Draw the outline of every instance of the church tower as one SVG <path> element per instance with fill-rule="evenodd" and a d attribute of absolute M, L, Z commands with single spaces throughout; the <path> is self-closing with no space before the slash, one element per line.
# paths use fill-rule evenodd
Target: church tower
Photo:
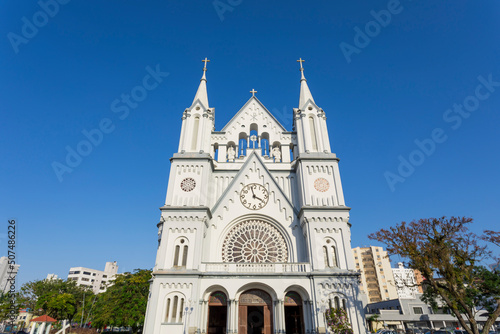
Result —
<path fill-rule="evenodd" d="M 144 329 L 144 334 L 219 333 L 295 333 L 326 333 L 325 310 L 330 307 L 345 309 L 355 334 L 366 334 L 362 302 L 359 295 L 358 279 L 350 244 L 349 208 L 345 205 L 338 164 L 339 160 L 331 151 L 325 112 L 316 105 L 304 75 L 303 60 L 299 60 L 301 73 L 299 106 L 293 109 L 293 131 L 287 131 L 257 98 L 253 89 L 252 96 L 219 132 L 214 129 L 215 109 L 209 107 L 206 74 L 209 60 L 205 59 L 202 77 L 192 105 L 184 111 L 178 152 L 173 155 L 166 199 L 158 226 L 158 247 L 148 303 Z"/>

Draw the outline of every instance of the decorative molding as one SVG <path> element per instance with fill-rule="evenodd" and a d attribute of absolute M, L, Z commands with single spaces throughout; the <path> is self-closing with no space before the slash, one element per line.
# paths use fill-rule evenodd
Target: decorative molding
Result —
<path fill-rule="evenodd" d="M 168 228 L 169 232 L 178 233 L 194 233 L 198 230 L 195 228 L 185 228 L 173 227 Z"/>
<path fill-rule="evenodd" d="M 338 233 L 342 230 L 339 228 L 315 228 L 316 233 L 326 233 L 330 234 L 334 233 Z"/>
<path fill-rule="evenodd" d="M 183 289 L 191 289 L 193 285 L 192 283 L 160 283 L 160 287 L 165 288 L 182 290 Z"/>

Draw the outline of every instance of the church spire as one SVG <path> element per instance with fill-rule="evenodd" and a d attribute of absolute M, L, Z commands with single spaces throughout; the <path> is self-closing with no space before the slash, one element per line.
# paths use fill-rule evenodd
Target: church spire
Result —
<path fill-rule="evenodd" d="M 304 70 L 302 62 L 306 61 L 301 58 L 300 59 L 296 61 L 300 63 L 301 79 L 300 97 L 299 102 L 299 109 L 303 109 L 304 105 L 306 104 L 308 100 L 310 100 L 314 103 L 314 100 L 307 84 L 307 81 L 304 75 Z"/>
<path fill-rule="evenodd" d="M 207 84 L 206 73 L 207 69 L 206 64 L 211 61 L 206 58 L 205 59 L 201 61 L 204 62 L 203 74 L 201 80 L 200 79 L 200 84 L 196 93 L 195 97 L 193 101 L 193 105 L 198 99 L 202 104 L 207 110 L 209 107 L 207 89 L 206 82 Z"/>

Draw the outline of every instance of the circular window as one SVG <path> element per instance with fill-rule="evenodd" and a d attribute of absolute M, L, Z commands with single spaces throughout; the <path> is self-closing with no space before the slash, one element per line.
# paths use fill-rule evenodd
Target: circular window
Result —
<path fill-rule="evenodd" d="M 186 192 L 192 191 L 196 186 L 196 183 L 194 179 L 192 178 L 184 178 L 186 179 L 182 180 L 181 185 L 180 185 L 182 190 Z"/>
<path fill-rule="evenodd" d="M 222 253 L 223 262 L 263 263 L 282 262 L 287 262 L 287 247 L 284 239 L 280 232 L 275 227 L 268 223 L 260 220 L 251 220 L 240 223 L 230 230 L 224 241 Z"/>
<path fill-rule="evenodd" d="M 317 178 L 314 182 L 314 187 L 317 191 L 322 192 L 326 192 L 329 188 L 330 186 L 328 181 L 324 178 Z"/>

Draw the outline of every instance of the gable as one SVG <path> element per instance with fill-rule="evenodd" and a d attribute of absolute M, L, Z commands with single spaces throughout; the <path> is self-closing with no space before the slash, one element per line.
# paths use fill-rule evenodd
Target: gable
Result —
<path fill-rule="evenodd" d="M 264 131 L 276 133 L 287 132 L 287 131 L 280 123 L 254 95 L 245 104 L 224 127 L 220 132 L 225 132 L 230 134 L 237 133 L 253 124 L 257 124 L 260 132 L 264 132 Z"/>
<path fill-rule="evenodd" d="M 291 225 L 298 213 L 292 204 L 256 152 L 252 152 L 242 167 L 214 205 L 211 211 L 216 223 L 219 221 L 230 221 L 234 215 L 254 214 L 265 215 L 273 217 L 279 221 L 286 222 Z M 268 201 L 265 207 L 257 210 L 252 210 L 245 207 L 240 200 L 240 194 L 242 189 L 247 185 L 254 183 L 259 184 L 266 188 L 269 195 Z"/>

